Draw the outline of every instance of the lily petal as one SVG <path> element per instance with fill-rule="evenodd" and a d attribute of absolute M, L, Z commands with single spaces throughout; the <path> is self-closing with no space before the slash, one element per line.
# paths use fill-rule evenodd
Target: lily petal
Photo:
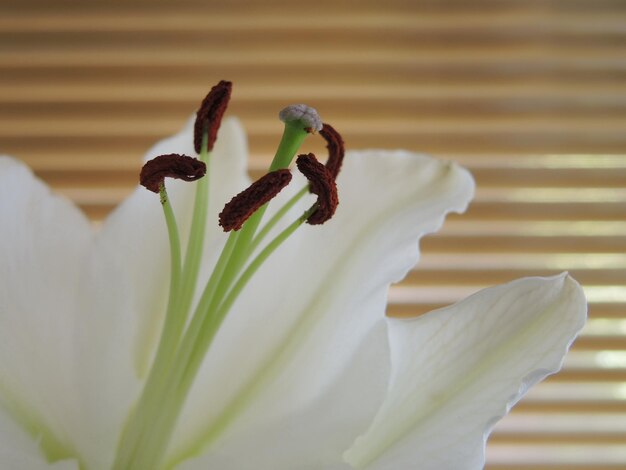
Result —
<path fill-rule="evenodd" d="M 200 457 L 182 463 L 176 470 L 204 470 L 208 468 L 218 468 L 222 470 L 254 470 L 261 469 L 284 470 L 347 470 L 352 468 L 341 460 L 341 454 L 351 443 L 357 430 L 367 429 L 372 417 L 366 410 L 376 410 L 385 394 L 385 381 L 389 368 L 389 350 L 385 320 L 381 319 L 372 332 L 365 337 L 351 360 L 351 366 L 328 388 L 306 408 L 270 422 L 257 423 L 242 430 L 235 439 L 230 439 Z M 372 380 L 373 375 L 379 377 L 380 381 Z"/>
<path fill-rule="evenodd" d="M 6 414 L 4 410 L 0 409 L 0 458 L 3 468 L 14 470 L 79 470 L 78 463 L 72 460 L 60 461 L 54 464 L 49 464 L 41 454 L 38 444 L 19 426 Z"/>
<path fill-rule="evenodd" d="M 247 428 L 263 429 L 263 423 L 276 423 L 314 405 L 350 369 L 352 360 L 384 314 L 388 285 L 403 277 L 419 258 L 418 241 L 423 234 L 438 230 L 447 212 L 464 210 L 473 193 L 473 182 L 470 175 L 458 166 L 407 152 L 372 152 L 348 153 L 338 184 L 341 202 L 334 218 L 322 227 L 304 226 L 274 254 L 246 289 L 227 318 L 208 356 L 182 416 L 180 430 L 175 434 L 174 456 L 184 448 L 197 450 L 228 431 L 221 443 L 210 450 L 218 453 L 228 447 L 241 454 L 247 451 L 234 443 L 244 441 Z M 358 417 L 341 416 L 348 422 L 360 425 L 345 430 L 341 440 L 349 443 L 375 413 L 386 386 L 387 372 L 382 370 L 369 377 L 370 382 L 354 384 L 350 394 L 357 400 L 364 385 L 380 392 L 379 399 L 361 403 Z M 318 463 L 317 449 L 325 448 L 325 443 L 317 442 L 300 453 L 299 466 Z M 309 199 L 292 212 L 293 217 L 299 216 L 311 203 Z M 224 427 L 220 409 L 232 413 L 229 424 Z M 307 183 L 294 175 L 293 192 Z M 264 431 L 259 431 L 258 438 L 274 448 L 281 441 L 268 442 L 263 440 Z M 337 434 L 327 433 L 327 439 L 338 439 Z M 282 202 L 290 196 L 281 194 Z M 274 206 L 281 207 L 279 198 Z"/>
<path fill-rule="evenodd" d="M 72 450 L 80 419 L 80 410 L 75 406 L 78 395 L 74 337 L 81 295 L 79 285 L 85 261 L 91 248 L 92 236 L 90 224 L 81 212 L 70 202 L 60 197 L 51 195 L 47 187 L 33 176 L 27 167 L 7 157 L 0 157 L 0 238 L 2 242 L 0 253 L 0 400 L 5 408 L 40 440 L 42 448 L 49 454 L 61 454 Z"/>
<path fill-rule="evenodd" d="M 370 428 L 345 454 L 346 460 L 357 468 L 379 469 L 414 468 L 419 457 L 419 469 L 458 470 L 483 468 L 485 442 L 494 424 L 537 382 L 560 369 L 565 353 L 584 324 L 586 317 L 586 303 L 581 287 L 567 275 L 551 278 L 527 278 L 484 290 L 453 306 L 410 320 L 389 319 L 392 368 L 391 381 L 387 397 Z"/>

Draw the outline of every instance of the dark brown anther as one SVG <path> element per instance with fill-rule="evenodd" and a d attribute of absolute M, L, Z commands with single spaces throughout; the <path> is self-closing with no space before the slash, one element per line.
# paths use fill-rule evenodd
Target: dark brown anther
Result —
<path fill-rule="evenodd" d="M 243 191 L 234 197 L 227 203 L 222 211 L 219 215 L 219 225 L 223 227 L 224 231 L 239 230 L 248 218 L 262 206 L 268 202 L 273 198 L 291 181 L 292 177 L 290 170 L 286 169 L 281 169 L 266 174 Z"/>
<path fill-rule="evenodd" d="M 344 142 L 341 136 L 333 127 L 326 123 L 324 123 L 320 135 L 326 140 L 328 152 L 328 159 L 325 165 L 333 176 L 335 180 L 340 172 L 345 152 Z"/>
<path fill-rule="evenodd" d="M 194 128 L 194 146 L 197 153 L 201 153 L 202 147 L 203 133 L 206 131 L 208 135 L 207 146 L 208 151 L 212 150 L 217 137 L 217 133 L 221 124 L 222 118 L 226 109 L 231 96 L 232 82 L 222 80 L 212 88 L 202 102 L 200 107 L 197 112 Z"/>
<path fill-rule="evenodd" d="M 311 153 L 303 155 L 299 155 L 296 161 L 297 167 L 309 181 L 309 185 L 310 191 L 318 196 L 316 204 L 318 208 L 307 218 L 307 223 L 314 225 L 322 224 L 328 220 L 333 216 L 338 205 L 338 198 L 337 189 L 334 177 L 328 168 L 324 165 L 318 162 L 314 154 Z"/>
<path fill-rule="evenodd" d="M 160 188 L 166 177 L 180 179 L 186 181 L 194 181 L 199 179 L 205 175 L 206 171 L 206 167 L 205 163 L 195 158 L 183 155 L 175 154 L 168 154 L 159 156 L 147 162 L 143 167 L 140 173 L 140 184 L 147 188 L 147 189 L 156 193 L 160 193 Z"/>

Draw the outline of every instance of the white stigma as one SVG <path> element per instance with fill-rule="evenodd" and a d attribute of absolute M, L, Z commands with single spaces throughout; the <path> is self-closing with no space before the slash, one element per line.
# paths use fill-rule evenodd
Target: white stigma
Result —
<path fill-rule="evenodd" d="M 305 127 L 310 128 L 317 133 L 322 129 L 323 125 L 322 121 L 316 109 L 304 104 L 296 104 L 294 105 L 290 105 L 281 110 L 279 114 L 280 120 L 286 123 L 296 121 L 301 121 Z"/>

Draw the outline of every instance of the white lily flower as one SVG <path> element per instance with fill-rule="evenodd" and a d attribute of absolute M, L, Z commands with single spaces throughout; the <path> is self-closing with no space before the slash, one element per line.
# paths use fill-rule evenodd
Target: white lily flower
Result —
<path fill-rule="evenodd" d="M 485 442 L 494 424 L 537 382 L 560 369 L 564 355 L 586 320 L 586 303 L 580 286 L 568 276 L 523 279 L 481 291 L 455 305 L 406 321 L 385 317 L 388 286 L 402 279 L 419 259 L 419 238 L 440 228 L 446 213 L 464 211 L 474 192 L 472 176 L 459 166 L 405 151 L 348 152 L 337 181 L 340 204 L 333 219 L 322 226 L 302 225 L 264 262 L 235 300 L 181 402 L 180 416 L 173 410 L 172 433 L 159 442 L 162 454 L 153 468 L 242 470 L 345 469 L 479 469 L 483 467 Z M 54 195 L 23 164 L 3 156 L 0 169 L 0 469 L 105 470 L 117 466 L 133 432 L 128 430 L 153 359 L 166 310 L 170 276 L 168 235 L 158 197 L 139 187 L 96 231 L 73 203 Z M 228 239 L 217 223 L 217 214 L 232 196 L 248 185 L 245 135 L 235 118 L 223 122 L 210 162 L 208 219 L 194 305 Z M 195 184 L 166 182 L 183 240 L 190 231 Z M 195 155 L 191 121 L 180 133 L 154 146 L 146 157 L 175 153 Z M 275 212 L 307 182 L 295 173 L 291 184 L 271 202 L 266 217 Z M 172 409 L 166 393 L 145 416 L 149 433 Z M 293 206 L 270 233 L 276 235 L 316 200 L 309 194 Z"/>

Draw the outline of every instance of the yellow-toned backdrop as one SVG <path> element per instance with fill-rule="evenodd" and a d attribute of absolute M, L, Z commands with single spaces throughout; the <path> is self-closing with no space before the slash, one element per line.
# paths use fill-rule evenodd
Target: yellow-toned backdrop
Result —
<path fill-rule="evenodd" d="M 342 131 L 349 148 L 406 148 L 456 160 L 471 168 L 478 182 L 477 198 L 466 215 L 450 217 L 442 233 L 424 240 L 422 264 L 399 287 L 392 289 L 390 314 L 413 315 L 455 300 L 482 287 L 526 275 L 553 274 L 567 269 L 585 286 L 590 302 L 590 322 L 567 359 L 564 372 L 537 387 L 498 427 L 488 446 L 489 469 L 626 469 L 626 49 L 626 3 L 618 0 L 384 1 L 255 2 L 2 0 L 0 4 L 0 151 L 25 159 L 46 182 L 75 200 L 95 220 L 103 218 L 132 188 L 136 181 L 140 156 L 155 140 L 177 131 L 212 84 L 223 78 L 236 82 L 230 113 L 239 115 L 248 131 L 254 175 L 266 165 L 282 128 L 275 115 L 286 104 L 303 101 L 318 108 L 324 119 Z"/>

